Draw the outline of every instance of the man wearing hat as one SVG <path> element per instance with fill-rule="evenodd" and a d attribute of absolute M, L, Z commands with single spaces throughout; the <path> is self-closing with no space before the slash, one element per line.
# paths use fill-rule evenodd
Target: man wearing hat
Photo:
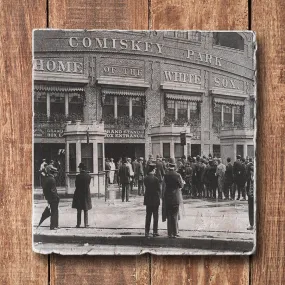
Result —
<path fill-rule="evenodd" d="M 84 213 L 84 226 L 87 227 L 89 226 L 88 221 L 88 212 L 92 207 L 90 190 L 90 186 L 91 176 L 86 172 L 86 168 L 84 164 L 84 163 L 81 162 L 78 167 L 81 173 L 76 176 L 75 185 L 76 188 L 74 194 L 73 198 L 72 207 L 73 208 L 77 209 L 77 222 L 76 227 L 79 228 L 81 224 L 81 216 L 82 210 Z"/>
<path fill-rule="evenodd" d="M 129 202 L 129 193 L 130 175 L 130 170 L 127 164 L 127 158 L 124 158 L 123 161 L 123 163 L 119 170 L 119 179 L 120 183 L 122 186 L 122 202 L 124 202 L 126 198 L 126 203 L 127 202 Z"/>
<path fill-rule="evenodd" d="M 154 175 L 156 166 L 155 164 L 149 164 L 149 171 L 148 175 L 144 178 L 145 191 L 144 200 L 144 204 L 146 207 L 145 233 L 145 236 L 148 237 L 150 228 L 151 218 L 153 215 L 153 237 L 159 236 L 158 231 L 158 211 L 160 203 L 161 191 L 159 179 Z"/>
<path fill-rule="evenodd" d="M 137 175 L 138 177 L 138 194 L 139 196 L 144 195 L 144 169 L 143 162 L 144 158 L 142 157 L 139 158 L 138 167 L 138 171 L 137 169 L 138 173 Z"/>
<path fill-rule="evenodd" d="M 242 199 L 240 200 L 246 200 L 245 186 L 246 178 L 246 169 L 244 164 L 242 164 L 240 155 L 237 155 L 237 159 L 234 163 L 233 167 L 233 171 L 234 181 L 237 187 L 238 191 L 238 195 L 237 200 L 239 200 L 241 195 L 242 195 Z"/>
<path fill-rule="evenodd" d="M 164 167 L 160 156 L 158 156 L 156 160 L 156 166 L 155 175 L 158 179 L 161 186 L 161 184 L 163 180 L 163 176 L 164 178 L 165 172 Z M 151 163 L 150 165 L 152 165 Z"/>
<path fill-rule="evenodd" d="M 178 235 L 178 221 L 179 205 L 181 201 L 180 190 L 183 186 L 182 180 L 180 175 L 175 170 L 176 165 L 174 158 L 170 158 L 169 163 L 169 171 L 165 174 L 164 179 L 164 185 L 165 185 L 163 193 L 163 197 L 165 205 L 166 211 L 167 224 L 168 236 L 170 238 L 176 238 Z"/>
<path fill-rule="evenodd" d="M 43 191 L 45 198 L 50 206 L 51 213 L 50 226 L 50 230 L 54 230 L 58 229 L 58 218 L 59 220 L 58 213 L 59 197 L 56 186 L 56 182 L 55 178 L 57 173 L 57 169 L 50 165 L 49 164 L 46 168 L 46 176 L 43 183 Z"/>

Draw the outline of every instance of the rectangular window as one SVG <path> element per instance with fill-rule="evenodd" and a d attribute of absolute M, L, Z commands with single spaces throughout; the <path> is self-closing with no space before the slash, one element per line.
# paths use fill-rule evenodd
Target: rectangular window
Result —
<path fill-rule="evenodd" d="M 144 113 L 143 98 L 139 97 L 133 97 L 132 100 L 132 115 L 134 118 L 136 117 L 140 118 L 144 118 L 145 114 Z"/>
<path fill-rule="evenodd" d="M 50 93 L 50 110 L 51 118 L 53 118 L 57 120 L 60 118 L 65 117 L 65 94 L 61 93 Z"/>
<path fill-rule="evenodd" d="M 160 143 L 152 143 L 152 154 L 155 158 L 157 155 L 161 155 L 160 152 Z"/>
<path fill-rule="evenodd" d="M 104 101 L 103 112 L 102 110 L 103 114 L 103 118 L 108 118 L 109 116 L 114 117 L 114 97 L 116 96 L 110 95 L 105 95 Z"/>
<path fill-rule="evenodd" d="M 175 119 L 175 104 L 174 100 L 167 100 L 167 103 L 166 116 L 170 119 L 174 121 Z"/>
<path fill-rule="evenodd" d="M 83 100 L 82 96 L 78 93 L 70 93 L 68 97 L 68 115 L 71 120 L 82 119 L 83 117 Z"/>
<path fill-rule="evenodd" d="M 130 116 L 129 115 L 129 97 L 125 96 L 119 96 L 117 97 L 118 103 L 118 117 Z"/>
<path fill-rule="evenodd" d="M 187 105 L 188 105 L 186 101 L 177 101 L 177 105 L 178 119 L 186 120 L 184 121 L 186 122 L 187 120 L 187 109 L 188 109 Z"/>
<path fill-rule="evenodd" d="M 197 155 L 201 155 L 201 145 L 199 144 L 191 144 L 191 155 L 192 157 L 196 157 Z"/>
<path fill-rule="evenodd" d="M 234 109 L 234 125 L 237 126 L 242 126 L 243 122 L 243 107 L 241 106 L 235 106 Z"/>
<path fill-rule="evenodd" d="M 237 145 L 236 148 L 236 155 L 240 155 L 243 159 L 244 155 L 244 146 L 242 145 Z"/>
<path fill-rule="evenodd" d="M 215 104 L 214 108 L 213 119 L 213 123 L 215 124 L 217 123 L 221 123 L 222 106 L 221 104 L 220 104 Z"/>
<path fill-rule="evenodd" d="M 69 146 L 69 172 L 76 172 L 77 168 L 76 161 L 76 143 L 70 143 Z"/>
<path fill-rule="evenodd" d="M 190 112 L 190 119 L 192 122 L 196 121 L 200 121 L 200 103 L 198 102 L 189 102 Z"/>
<path fill-rule="evenodd" d="M 46 115 L 47 113 L 47 97 L 46 92 L 35 91 L 34 94 L 34 110 L 35 114 L 41 114 Z"/>
<path fill-rule="evenodd" d="M 184 154 L 184 146 L 181 146 L 180 143 L 175 143 L 174 146 L 174 154 L 175 158 L 181 158 Z"/>
<path fill-rule="evenodd" d="M 248 145 L 247 148 L 247 156 L 253 158 L 255 157 L 254 149 L 254 145 Z"/>
<path fill-rule="evenodd" d="M 81 146 L 81 162 L 83 162 L 85 164 L 86 168 L 86 170 L 92 173 L 93 173 L 93 145 L 92 143 L 86 144 L 88 143 L 82 143 Z"/>
<path fill-rule="evenodd" d="M 163 143 L 163 157 L 167 159 L 170 158 L 170 143 Z"/>
<path fill-rule="evenodd" d="M 98 143 L 97 145 L 98 157 L 98 171 L 102 171 L 104 170 L 103 165 L 103 145 L 102 143 Z"/>
<path fill-rule="evenodd" d="M 254 102 L 251 101 L 250 104 L 250 128 L 254 128 Z"/>
<path fill-rule="evenodd" d="M 232 123 L 232 107 L 229 105 L 225 105 L 223 106 L 224 118 L 224 125 L 231 125 Z"/>
<path fill-rule="evenodd" d="M 221 156 L 221 146 L 219 145 L 213 145 L 213 157 L 215 157 L 220 158 Z"/>

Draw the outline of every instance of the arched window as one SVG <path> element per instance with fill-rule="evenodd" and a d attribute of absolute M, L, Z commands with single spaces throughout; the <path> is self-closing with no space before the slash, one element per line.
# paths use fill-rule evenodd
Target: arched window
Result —
<path fill-rule="evenodd" d="M 244 50 L 244 40 L 242 36 L 235 32 L 215 32 L 213 33 L 214 43 L 216 45 L 218 45 L 231 48 L 242 50 Z"/>

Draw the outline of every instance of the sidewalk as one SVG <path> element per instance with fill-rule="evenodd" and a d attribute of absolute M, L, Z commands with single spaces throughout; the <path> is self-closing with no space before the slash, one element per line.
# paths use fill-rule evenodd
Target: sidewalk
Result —
<path fill-rule="evenodd" d="M 59 215 L 60 218 L 59 223 L 60 229 L 56 231 L 49 231 L 49 218 L 44 222 L 41 227 L 35 228 L 46 205 L 45 200 L 35 200 L 34 213 L 34 236 L 35 248 L 37 251 L 37 246 L 43 248 L 45 243 L 64 244 L 68 243 L 77 244 L 125 246 L 138 246 L 142 248 L 156 247 L 169 248 L 181 248 L 186 249 L 197 248 L 217 251 L 244 252 L 252 252 L 255 232 L 246 230 L 248 222 L 247 201 L 222 201 L 195 199 L 188 199 L 184 201 L 185 216 L 184 214 L 179 222 L 180 237 L 175 239 L 168 239 L 166 229 L 166 222 L 161 222 L 161 214 L 159 218 L 159 232 L 160 236 L 156 238 L 144 238 L 145 206 L 143 206 L 143 196 L 130 195 L 130 203 L 123 202 L 117 198 L 113 204 L 103 198 L 92 198 L 93 209 L 89 211 L 89 220 L 90 228 L 75 228 L 76 220 L 76 210 L 71 208 L 72 198 L 62 198 L 60 202 Z"/>

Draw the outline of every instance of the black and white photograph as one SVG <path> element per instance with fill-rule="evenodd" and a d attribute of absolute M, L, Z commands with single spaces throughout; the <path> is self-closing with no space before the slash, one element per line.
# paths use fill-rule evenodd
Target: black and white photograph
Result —
<path fill-rule="evenodd" d="M 256 51 L 257 47 L 255 33 L 250 31 L 141 30 L 63 30 L 43 29 L 33 31 L 33 240 L 33 251 L 44 254 L 56 253 L 64 255 L 135 255 L 149 253 L 160 255 L 249 255 L 255 253 L 256 243 L 256 165 Z"/>

